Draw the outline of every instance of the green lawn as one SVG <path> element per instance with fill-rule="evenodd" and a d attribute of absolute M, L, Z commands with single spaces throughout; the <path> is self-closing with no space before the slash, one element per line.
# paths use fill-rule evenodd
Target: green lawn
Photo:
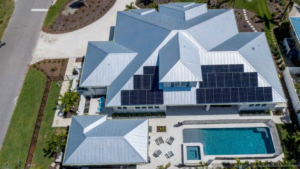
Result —
<path fill-rule="evenodd" d="M 9 163 L 10 168 L 14 168 L 16 164 L 18 159 L 21 161 L 21 168 L 23 168 L 26 160 L 29 147 L 34 129 L 35 124 L 40 106 L 46 82 L 46 78 L 39 72 L 35 70 L 29 70 L 25 80 L 16 106 L 12 117 L 10 123 L 4 143 L 0 152 L 0 167 L 6 163 Z"/>
<path fill-rule="evenodd" d="M 14 8 L 14 1 L 12 0 L 0 0 L 0 40 L 2 39 L 4 32 L 7 26 L 13 12 Z"/>
<path fill-rule="evenodd" d="M 51 6 L 48 11 L 45 19 L 44 22 L 43 26 L 46 27 L 50 26 L 56 19 L 59 15 L 61 10 L 68 0 L 57 0 L 55 4 L 56 5 Z"/>
<path fill-rule="evenodd" d="M 295 144 L 293 139 L 291 139 L 291 135 L 292 136 L 294 132 L 295 134 L 295 129 L 293 124 L 277 124 L 277 131 L 278 131 L 281 143 L 285 157 L 290 160 L 293 159 L 299 161 L 300 154 L 298 150 L 299 150 Z"/>
<path fill-rule="evenodd" d="M 235 2 L 235 6 L 233 7 L 240 9 L 245 9 L 251 11 L 255 13 L 261 17 L 267 17 L 269 19 L 273 18 L 272 17 L 269 11 L 267 4 L 267 0 L 253 0 L 249 1 L 245 0 L 236 0 Z"/>
<path fill-rule="evenodd" d="M 46 156 L 46 158 L 43 149 L 46 145 L 46 141 L 49 139 L 51 134 L 58 132 L 64 131 L 67 129 L 65 128 L 51 128 L 54 116 L 56 105 L 56 101 L 58 98 L 60 91 L 61 87 L 57 86 L 57 82 L 52 82 L 50 91 L 48 96 L 45 110 L 41 127 L 39 134 L 38 141 L 35 151 L 33 160 L 32 165 L 33 163 L 37 167 L 43 166 L 44 168 L 48 168 L 50 165 L 53 159 Z"/>

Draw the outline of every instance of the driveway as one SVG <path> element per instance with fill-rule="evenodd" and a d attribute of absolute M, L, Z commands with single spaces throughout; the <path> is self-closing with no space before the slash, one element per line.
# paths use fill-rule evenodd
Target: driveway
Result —
<path fill-rule="evenodd" d="M 32 52 L 36 44 L 42 25 L 44 19 L 46 15 L 46 12 L 31 12 L 31 9 L 48 9 L 51 3 L 51 0 L 20 0 L 15 3 L 15 10 L 3 37 L 2 42 L 6 43 L 6 45 L 0 48 L 0 60 L 1 58 L 0 67 L 0 89 L 1 87 L 0 94 L 0 148 L 1 148 L 6 134 L 15 105 L 18 96 L 22 87 L 23 81 L 28 68 L 28 64 L 29 64 L 32 58 Z"/>
<path fill-rule="evenodd" d="M 60 58 L 77 57 L 81 57 L 85 55 L 88 41 L 108 41 L 109 39 L 111 27 L 115 25 L 116 21 L 117 11 L 124 11 L 126 5 L 136 1 L 134 0 L 116 0 L 116 2 L 112 8 L 101 18 L 93 23 L 79 30 L 74 31 L 69 33 L 59 34 L 49 34 L 41 32 L 39 40 L 35 50 L 33 54 L 33 58 L 32 63 L 47 58 Z"/>

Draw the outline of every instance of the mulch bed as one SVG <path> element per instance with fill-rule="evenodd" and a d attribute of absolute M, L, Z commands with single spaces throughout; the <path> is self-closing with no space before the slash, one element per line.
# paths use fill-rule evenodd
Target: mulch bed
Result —
<path fill-rule="evenodd" d="M 106 13 L 114 4 L 116 0 L 85 0 L 89 7 L 87 7 L 81 4 L 78 4 L 78 2 L 73 2 L 73 0 L 69 0 L 65 5 L 57 19 L 48 27 L 43 27 L 44 32 L 56 34 L 70 32 L 76 30 L 77 30 L 90 24 L 94 22 L 106 14 Z M 70 12 L 67 11 L 70 10 Z"/>
<path fill-rule="evenodd" d="M 245 19 L 245 17 L 242 9 L 235 9 L 235 14 L 238 27 L 238 28 L 240 32 L 253 32 L 252 28 L 249 25 Z M 250 21 L 250 22 L 258 32 L 263 31 L 263 26 L 264 28 L 263 22 L 262 20 L 258 18 L 256 14 L 247 10 L 246 10 L 248 21 Z"/>
<path fill-rule="evenodd" d="M 49 76 L 54 77 L 60 76 L 64 77 L 66 70 L 68 62 L 68 59 L 47 59 L 36 63 L 30 66 L 30 69 L 33 69 L 38 70 L 44 74 L 45 76 Z"/>

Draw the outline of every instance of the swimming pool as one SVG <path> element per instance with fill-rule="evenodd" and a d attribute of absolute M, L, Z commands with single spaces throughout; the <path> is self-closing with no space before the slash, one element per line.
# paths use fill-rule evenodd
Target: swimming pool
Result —
<path fill-rule="evenodd" d="M 187 160 L 199 160 L 201 159 L 200 152 L 200 147 L 198 146 L 188 146 L 186 147 L 187 151 Z"/>
<path fill-rule="evenodd" d="M 249 154 L 247 155 L 254 154 L 271 154 L 275 153 L 275 151 L 270 132 L 268 128 L 264 127 L 257 128 L 212 128 L 206 129 L 208 128 L 198 129 L 183 129 L 183 143 L 201 143 L 203 146 L 203 150 L 205 155 L 232 155 Z"/>

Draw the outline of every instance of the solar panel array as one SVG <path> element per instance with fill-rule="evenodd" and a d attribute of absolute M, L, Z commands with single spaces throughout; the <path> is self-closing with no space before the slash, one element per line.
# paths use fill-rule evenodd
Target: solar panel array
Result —
<path fill-rule="evenodd" d="M 143 75 L 134 75 L 133 78 L 134 90 L 122 90 L 121 93 L 121 105 L 148 105 L 152 104 L 154 105 L 163 104 L 163 90 L 159 90 L 159 86 L 158 67 L 156 66 L 144 66 L 143 69 Z"/>
<path fill-rule="evenodd" d="M 196 90 L 197 99 L 197 103 L 201 104 L 204 103 L 222 103 L 245 102 L 257 102 L 272 101 L 272 87 L 258 87 L 258 76 L 256 72 L 244 72 L 244 68 L 243 65 L 238 64 L 236 65 L 205 65 L 201 66 L 202 70 L 202 75 L 203 81 L 199 83 L 199 89 Z"/>

